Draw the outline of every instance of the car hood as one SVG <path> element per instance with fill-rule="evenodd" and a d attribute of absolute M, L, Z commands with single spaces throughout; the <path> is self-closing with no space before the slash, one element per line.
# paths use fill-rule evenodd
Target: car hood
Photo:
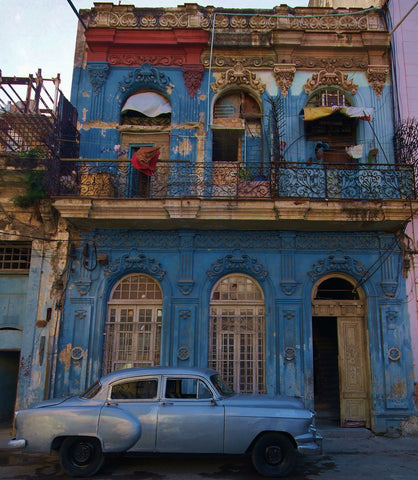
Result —
<path fill-rule="evenodd" d="M 305 409 L 303 402 L 299 399 L 295 397 L 280 395 L 242 394 L 236 394 L 232 396 L 222 399 L 222 403 L 227 406 L 250 406 L 253 408 L 262 408 L 266 407 L 271 408 L 278 408 L 301 409 Z"/>

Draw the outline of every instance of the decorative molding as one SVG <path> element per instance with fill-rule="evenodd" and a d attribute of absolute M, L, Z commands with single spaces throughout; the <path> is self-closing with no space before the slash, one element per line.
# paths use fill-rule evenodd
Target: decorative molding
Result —
<path fill-rule="evenodd" d="M 276 82 L 277 86 L 278 86 L 282 93 L 283 97 L 286 97 L 288 93 L 288 90 L 293 82 L 294 77 L 296 72 L 296 66 L 293 64 L 279 64 L 274 66 L 273 72 Z"/>
<path fill-rule="evenodd" d="M 110 68 L 108 62 L 91 62 L 93 63 L 88 63 L 86 68 L 92 85 L 94 94 L 96 95 L 100 94 L 103 86 L 107 78 Z"/>
<path fill-rule="evenodd" d="M 258 279 L 263 280 L 267 277 L 268 273 L 262 264 L 258 262 L 258 260 L 247 255 L 243 255 L 237 252 L 219 258 L 216 262 L 212 264 L 210 269 L 206 271 L 208 277 L 212 279 L 227 273 L 241 271 L 248 272 Z"/>
<path fill-rule="evenodd" d="M 180 290 L 183 295 L 188 295 L 192 292 L 194 285 L 195 282 L 192 280 L 183 280 L 183 279 L 177 281 L 177 284 Z"/>
<path fill-rule="evenodd" d="M 289 296 L 293 294 L 296 290 L 296 289 L 299 284 L 298 282 L 294 281 L 281 281 L 280 284 L 281 290 L 282 290 L 284 294 Z"/>
<path fill-rule="evenodd" d="M 131 253 L 124 255 L 114 264 L 110 264 L 104 268 L 106 274 L 114 273 L 120 271 L 122 272 L 126 270 L 134 270 L 149 274 L 160 280 L 166 275 L 166 271 L 162 269 L 160 264 L 155 261 L 155 259 L 144 254 L 138 254 L 135 252 L 131 252 Z"/>
<path fill-rule="evenodd" d="M 193 97 L 200 88 L 204 73 L 204 68 L 202 64 L 187 64 L 182 66 L 182 70 L 185 83 L 187 90 L 190 96 Z"/>
<path fill-rule="evenodd" d="M 284 359 L 287 361 L 291 361 L 295 360 L 296 356 L 296 351 L 294 347 L 286 347 L 285 350 L 284 355 Z"/>
<path fill-rule="evenodd" d="M 368 59 L 366 55 L 359 57 L 332 57 L 328 58 L 308 56 L 292 56 L 291 61 L 297 69 L 315 69 L 326 70 L 328 71 L 336 69 L 351 70 L 362 70 L 366 71 L 368 67 Z"/>
<path fill-rule="evenodd" d="M 325 274 L 331 272 L 337 272 L 348 273 L 355 276 L 358 276 L 362 274 L 366 271 L 365 266 L 360 262 L 347 255 L 342 254 L 342 252 L 336 252 L 336 253 L 320 260 L 314 264 L 312 270 L 308 274 L 312 281 Z"/>
<path fill-rule="evenodd" d="M 75 310 L 74 315 L 74 319 L 78 321 L 85 321 L 87 317 L 87 311 L 83 309 L 84 310 Z"/>
<path fill-rule="evenodd" d="M 378 98 L 380 98 L 381 95 L 389 74 L 389 67 L 384 65 L 370 65 L 367 71 L 367 79 L 369 83 L 370 83 Z"/>
<path fill-rule="evenodd" d="M 202 54 L 202 62 L 205 68 L 211 67 L 212 70 L 216 70 L 234 67 L 239 61 L 245 68 L 256 69 L 269 69 L 273 68 L 276 62 L 275 55 L 267 56 L 254 55 L 254 56 L 249 55 L 244 57 L 235 52 L 230 55 L 215 55 L 212 59 L 208 53 Z"/>
<path fill-rule="evenodd" d="M 187 346 L 180 346 L 177 351 L 177 358 L 180 360 L 184 361 L 189 359 L 190 357 L 190 348 Z"/>
<path fill-rule="evenodd" d="M 87 350 L 85 350 L 81 347 L 80 346 L 76 346 L 70 349 L 70 356 L 72 360 L 76 361 L 80 361 L 82 359 L 86 356 Z"/>
<path fill-rule="evenodd" d="M 258 78 L 256 74 L 245 68 L 242 62 L 237 62 L 234 67 L 223 72 L 215 74 L 216 81 L 211 84 L 212 89 L 215 94 L 227 86 L 233 85 L 237 87 L 241 87 L 245 86 L 250 88 L 261 94 L 265 91 L 266 85 Z"/>
<path fill-rule="evenodd" d="M 382 281 L 380 284 L 383 292 L 385 296 L 392 298 L 394 298 L 396 295 L 397 290 L 398 286 L 398 282 L 396 281 Z"/>
<path fill-rule="evenodd" d="M 144 55 L 126 54 L 120 53 L 122 54 L 110 54 L 108 58 L 110 65 L 118 65 L 141 66 L 146 63 L 147 63 L 153 66 L 182 66 L 185 62 L 185 55 L 177 54 L 179 55 Z"/>
<path fill-rule="evenodd" d="M 327 32 L 332 31 L 354 32 L 359 31 L 387 31 L 383 20 L 378 12 L 371 12 L 340 16 L 332 15 L 332 10 L 328 8 L 329 16 L 314 15 L 315 10 L 305 8 L 307 15 L 295 17 L 289 13 L 287 6 L 280 6 L 271 10 L 271 14 L 239 15 L 216 15 L 215 31 L 231 31 L 235 30 L 268 32 L 274 30 L 310 30 Z M 213 7 L 204 8 L 189 4 L 168 10 L 150 8 L 144 9 L 135 8 L 131 5 L 102 5 L 98 4 L 88 19 L 88 28 L 101 28 L 105 27 L 116 28 L 171 29 L 199 28 L 212 31 L 213 25 Z"/>
<path fill-rule="evenodd" d="M 348 74 L 344 73 L 339 70 L 330 70 L 324 69 L 319 72 L 312 75 L 311 79 L 309 79 L 303 87 L 307 95 L 311 94 L 315 90 L 319 88 L 330 87 L 339 87 L 349 92 L 350 94 L 355 95 L 358 89 L 358 85 L 354 84 L 352 79 L 348 80 Z"/>
<path fill-rule="evenodd" d="M 149 63 L 144 63 L 141 68 L 135 69 L 128 74 L 119 84 L 119 89 L 123 92 L 131 90 L 135 88 L 156 88 L 164 91 L 170 84 L 170 79 L 163 73 L 157 69 L 152 67 Z"/>
<path fill-rule="evenodd" d="M 388 350 L 388 356 L 389 360 L 394 361 L 399 361 L 401 357 L 401 352 L 398 348 L 394 347 L 390 347 Z"/>
<path fill-rule="evenodd" d="M 79 293 L 83 296 L 87 294 L 89 292 L 92 281 L 89 279 L 81 279 L 74 282 L 74 283 Z"/>

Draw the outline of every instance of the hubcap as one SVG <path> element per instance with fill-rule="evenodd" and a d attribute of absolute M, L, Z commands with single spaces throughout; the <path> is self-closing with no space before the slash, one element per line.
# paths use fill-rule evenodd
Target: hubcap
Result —
<path fill-rule="evenodd" d="M 75 462 L 79 464 L 84 464 L 88 462 L 91 457 L 92 446 L 86 443 L 80 443 L 75 446 L 74 453 L 73 457 Z"/>
<path fill-rule="evenodd" d="M 265 455 L 266 461 L 270 464 L 276 465 L 277 464 L 281 462 L 283 458 L 282 451 L 280 447 L 275 445 L 270 445 L 270 446 L 266 448 Z"/>

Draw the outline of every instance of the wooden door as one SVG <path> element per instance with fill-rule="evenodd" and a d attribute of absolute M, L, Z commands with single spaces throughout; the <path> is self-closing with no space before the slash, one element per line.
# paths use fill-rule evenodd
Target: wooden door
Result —
<path fill-rule="evenodd" d="M 364 321 L 362 317 L 338 317 L 338 337 L 340 393 L 340 418 L 341 426 L 351 427 L 360 426 L 370 427 L 370 410 L 368 388 L 369 383 L 368 376 L 368 369 L 366 339 L 366 334 L 364 326 Z"/>

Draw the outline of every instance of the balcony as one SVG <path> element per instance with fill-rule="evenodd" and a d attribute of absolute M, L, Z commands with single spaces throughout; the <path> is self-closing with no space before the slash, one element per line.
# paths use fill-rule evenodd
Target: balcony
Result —
<path fill-rule="evenodd" d="M 79 228 L 165 229 L 188 228 L 221 230 L 226 229 L 260 230 L 347 231 L 397 231 L 409 220 L 411 209 L 416 209 L 414 171 L 408 166 L 375 165 L 371 167 L 347 165 L 319 167 L 297 164 L 273 166 L 247 165 L 245 169 L 232 162 L 202 164 L 177 161 L 159 161 L 152 177 L 142 176 L 134 170 L 128 160 L 105 160 L 63 161 L 61 175 L 53 184 L 57 186 L 53 201 L 61 216 Z"/>
<path fill-rule="evenodd" d="M 78 197 L 118 199 L 166 199 L 187 198 L 236 200 L 241 199 L 285 199 L 340 200 L 386 200 L 399 199 L 412 200 L 416 198 L 414 167 L 407 165 L 369 164 L 328 164 L 319 166 L 302 164 L 262 165 L 258 164 L 241 166 L 234 162 L 214 162 L 205 164 L 177 161 L 159 161 L 152 177 L 143 174 L 134 169 L 129 160 L 75 160 L 62 161 L 59 179 L 53 182 L 55 189 L 51 195 L 58 197 L 74 196 Z"/>

